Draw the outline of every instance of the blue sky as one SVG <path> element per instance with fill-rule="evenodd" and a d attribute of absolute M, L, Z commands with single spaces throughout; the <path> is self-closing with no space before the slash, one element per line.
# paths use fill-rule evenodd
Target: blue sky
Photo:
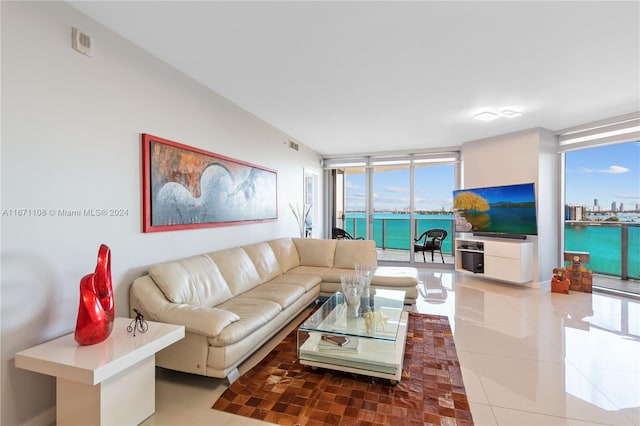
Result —
<path fill-rule="evenodd" d="M 566 204 L 572 204 L 592 206 L 594 198 L 598 198 L 600 206 L 609 209 L 613 200 L 619 206 L 622 201 L 626 209 L 635 208 L 635 204 L 640 202 L 640 141 L 588 149 L 573 151 L 566 154 Z M 452 165 L 442 165 L 416 169 L 416 210 L 449 210 L 452 206 L 452 192 L 455 186 Z M 374 175 L 374 206 L 375 210 L 400 208 L 409 207 L 409 170 L 379 172 Z M 356 210 L 364 210 L 365 190 L 365 174 L 347 175 L 347 211 Z"/>
<path fill-rule="evenodd" d="M 453 165 L 440 165 L 435 166 L 416 168 L 416 178 L 415 182 L 416 192 L 415 206 L 417 210 L 449 210 L 452 206 L 452 194 L 455 184 L 454 180 Z M 374 210 L 401 209 L 409 206 L 410 186 L 409 169 L 390 171 L 374 173 Z M 347 175 L 347 211 L 356 210 L 364 210 L 365 196 L 365 177 L 363 173 L 356 175 Z"/>
<path fill-rule="evenodd" d="M 565 157 L 566 179 L 566 204 L 593 206 L 594 198 L 599 199 L 599 205 L 605 209 L 610 209 L 611 203 L 615 201 L 618 206 L 623 202 L 626 210 L 635 208 L 635 204 L 640 202 L 640 142 L 625 143 L 568 152 Z"/>

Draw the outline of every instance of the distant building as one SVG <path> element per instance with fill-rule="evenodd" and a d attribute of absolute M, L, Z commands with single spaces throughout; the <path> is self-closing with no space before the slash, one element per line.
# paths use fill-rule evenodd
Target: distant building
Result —
<path fill-rule="evenodd" d="M 565 205 L 565 220 L 581 221 L 586 219 L 587 210 L 587 206 Z"/>
<path fill-rule="evenodd" d="M 635 207 L 635 211 L 638 212 L 640 212 L 640 203 L 636 203 Z"/>
<path fill-rule="evenodd" d="M 615 201 L 613 202 L 612 202 L 611 206 L 611 210 L 613 213 L 617 212 L 617 205 Z"/>
<path fill-rule="evenodd" d="M 621 201 L 619 208 L 620 209 L 617 211 L 622 212 L 624 211 L 624 205 Z"/>

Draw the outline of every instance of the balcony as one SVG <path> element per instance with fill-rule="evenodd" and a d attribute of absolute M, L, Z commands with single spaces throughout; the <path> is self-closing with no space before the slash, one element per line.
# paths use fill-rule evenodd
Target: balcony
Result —
<path fill-rule="evenodd" d="M 410 233 L 410 219 L 401 217 L 397 218 L 374 218 L 374 234 L 379 260 L 383 262 L 410 262 L 410 249 L 414 239 L 409 237 Z M 454 265 L 453 249 L 453 216 L 443 215 L 427 219 L 423 218 L 414 219 L 416 232 L 418 236 L 427 230 L 437 228 L 446 230 L 449 236 L 444 240 L 442 252 L 445 264 Z M 364 237 L 366 233 L 366 220 L 361 217 L 348 217 L 344 223 L 346 231 L 355 237 Z M 440 254 L 436 252 L 432 264 L 430 253 L 426 253 L 426 264 L 442 265 Z M 421 252 L 415 255 L 415 265 L 424 264 Z"/>
<path fill-rule="evenodd" d="M 640 222 L 569 221 L 565 223 L 565 250 L 590 252 L 591 263 L 584 265 L 595 273 L 594 286 L 640 294 L 640 265 Z M 374 218 L 374 232 L 379 262 L 410 262 L 410 246 L 414 239 L 410 238 L 410 224 L 408 218 Z M 444 242 L 443 253 L 446 266 L 455 264 L 452 240 L 453 219 L 443 214 L 442 218 L 415 219 L 415 226 L 418 235 L 429 229 L 440 228 L 447 230 L 449 234 Z M 344 221 L 345 229 L 353 236 L 365 237 L 366 221 L 361 217 L 349 217 Z M 426 265 L 434 266 L 443 265 L 438 252 L 432 263 L 428 252 Z M 424 265 L 421 252 L 415 256 L 415 266 Z"/>
<path fill-rule="evenodd" d="M 408 262 L 409 256 L 408 250 L 384 249 L 377 247 L 378 260 L 382 262 Z M 436 251 L 433 262 L 431 262 L 430 253 L 426 253 L 426 262 L 423 261 L 423 258 L 421 253 L 416 254 L 415 261 L 415 266 L 434 266 L 442 265 L 442 260 L 439 253 Z M 445 265 L 455 265 L 455 260 L 453 255 L 449 253 L 443 252 L 444 262 Z"/>
<path fill-rule="evenodd" d="M 565 251 L 581 251 L 590 253 L 590 263 L 584 265 L 598 275 L 594 279 L 594 286 L 598 286 L 616 290 L 640 294 L 640 275 L 640 223 L 634 222 L 584 221 L 565 221 Z"/>

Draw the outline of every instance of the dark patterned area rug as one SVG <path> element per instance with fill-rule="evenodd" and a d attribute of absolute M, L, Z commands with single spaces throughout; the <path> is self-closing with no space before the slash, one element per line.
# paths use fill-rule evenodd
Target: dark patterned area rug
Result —
<path fill-rule="evenodd" d="M 401 382 L 394 386 L 387 380 L 322 369 L 314 370 L 297 362 L 296 329 L 292 332 L 258 364 L 232 384 L 211 408 L 243 416 L 283 425 L 474 425 L 463 383 L 461 371 L 450 326 L 447 317 L 410 313 L 408 324 L 408 332 Z"/>

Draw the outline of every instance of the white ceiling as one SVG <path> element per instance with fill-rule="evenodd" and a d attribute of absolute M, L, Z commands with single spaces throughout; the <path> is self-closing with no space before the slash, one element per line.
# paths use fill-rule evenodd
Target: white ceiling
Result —
<path fill-rule="evenodd" d="M 640 1 L 613 2 L 575 1 L 500 2 L 364 1 L 217 2 L 213 1 L 182 2 L 178 1 L 69 2 L 74 7 L 307 146 L 324 155 L 392 151 L 415 152 L 437 147 L 453 147 L 471 140 L 537 127 L 556 130 L 640 110 Z M 506 107 L 524 112 L 521 117 L 483 122 L 470 118 L 483 109 L 498 109 Z"/>

